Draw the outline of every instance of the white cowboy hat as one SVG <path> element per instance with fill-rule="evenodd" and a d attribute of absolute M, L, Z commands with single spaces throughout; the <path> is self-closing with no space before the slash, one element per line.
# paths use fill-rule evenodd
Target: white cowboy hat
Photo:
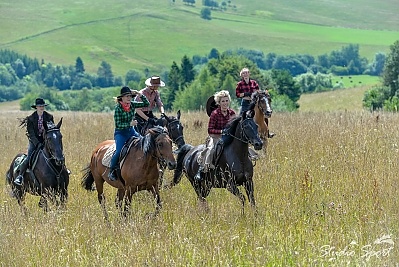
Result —
<path fill-rule="evenodd" d="M 159 76 L 153 76 L 149 78 L 145 81 L 145 85 L 150 86 L 155 86 L 164 87 L 165 85 L 165 83 L 161 80 Z"/>

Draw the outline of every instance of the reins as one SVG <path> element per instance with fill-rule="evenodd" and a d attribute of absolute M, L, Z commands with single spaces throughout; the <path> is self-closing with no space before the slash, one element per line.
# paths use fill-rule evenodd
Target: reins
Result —
<path fill-rule="evenodd" d="M 240 124 L 241 132 L 241 136 L 245 137 L 246 140 L 242 140 L 244 139 L 238 137 L 234 135 L 229 132 L 229 133 L 227 134 L 231 136 L 237 140 L 238 140 L 246 144 L 250 143 L 249 142 L 249 139 L 244 130 L 244 126 L 243 126 L 245 121 L 250 120 L 250 118 L 245 118 L 242 122 L 238 123 Z M 252 126 L 251 127 L 252 129 Z"/>

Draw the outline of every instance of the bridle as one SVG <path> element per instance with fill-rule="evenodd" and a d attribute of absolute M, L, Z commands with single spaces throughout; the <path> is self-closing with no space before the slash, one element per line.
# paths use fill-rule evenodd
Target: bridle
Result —
<path fill-rule="evenodd" d="M 267 94 L 259 94 L 257 98 L 256 104 L 258 108 L 264 116 L 271 116 L 272 112 L 272 110 L 270 106 L 270 102 Z M 261 99 L 262 101 L 263 99 L 266 105 L 266 108 L 263 108 L 260 104 Z"/>
<path fill-rule="evenodd" d="M 52 128 L 54 129 L 50 129 L 45 132 L 46 136 L 44 140 L 44 145 L 48 154 L 49 154 L 49 158 L 46 154 L 43 149 L 40 151 L 42 154 L 44 158 L 46 163 L 52 170 L 56 175 L 58 179 L 59 178 L 61 173 L 65 168 L 64 160 L 63 162 L 62 162 L 60 171 L 58 171 L 56 167 L 59 166 L 61 166 L 56 164 L 56 166 L 53 163 L 53 161 L 57 161 L 57 160 L 49 146 L 49 142 L 47 137 L 47 133 L 48 134 L 56 131 L 59 132 L 61 131 L 57 128 Z"/>
<path fill-rule="evenodd" d="M 246 118 L 239 123 L 240 125 L 241 136 L 245 138 L 240 138 L 230 133 L 227 134 L 238 140 L 246 144 L 248 144 L 250 139 L 246 133 L 245 129 L 243 128 L 248 127 L 250 127 L 251 128 L 253 132 L 258 132 L 252 127 L 254 126 L 250 125 L 250 120 L 254 121 L 253 120 L 252 118 Z"/>
<path fill-rule="evenodd" d="M 171 132 L 171 126 L 174 124 L 178 124 L 177 128 L 182 127 L 182 126 L 179 120 L 177 119 L 175 119 L 169 122 L 167 119 L 167 123 L 168 122 L 166 127 L 167 127 L 169 133 L 171 134 L 172 130 Z M 183 139 L 183 134 L 180 134 L 178 137 L 174 138 L 173 137 L 169 135 L 169 137 L 171 137 L 173 142 L 174 142 L 176 145 L 178 140 Z"/>

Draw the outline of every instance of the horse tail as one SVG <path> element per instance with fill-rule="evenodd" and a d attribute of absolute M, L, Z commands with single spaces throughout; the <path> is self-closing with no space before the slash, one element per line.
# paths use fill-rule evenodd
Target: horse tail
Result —
<path fill-rule="evenodd" d="M 94 178 L 90 168 L 90 165 L 89 165 L 82 170 L 84 172 L 81 183 L 81 186 L 88 191 L 94 191 L 95 189 L 93 185 L 94 183 Z"/>
<path fill-rule="evenodd" d="M 183 161 L 185 156 L 193 147 L 193 146 L 189 144 L 185 144 L 185 145 L 178 149 L 177 160 L 177 164 L 176 168 L 174 172 L 173 185 L 176 185 L 180 182 L 183 171 Z"/>

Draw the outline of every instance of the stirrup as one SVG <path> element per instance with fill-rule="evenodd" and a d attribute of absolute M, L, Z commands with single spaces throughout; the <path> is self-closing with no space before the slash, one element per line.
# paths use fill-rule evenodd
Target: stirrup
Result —
<path fill-rule="evenodd" d="M 14 180 L 13 182 L 17 185 L 21 186 L 23 182 L 23 177 L 20 173 Z"/>

